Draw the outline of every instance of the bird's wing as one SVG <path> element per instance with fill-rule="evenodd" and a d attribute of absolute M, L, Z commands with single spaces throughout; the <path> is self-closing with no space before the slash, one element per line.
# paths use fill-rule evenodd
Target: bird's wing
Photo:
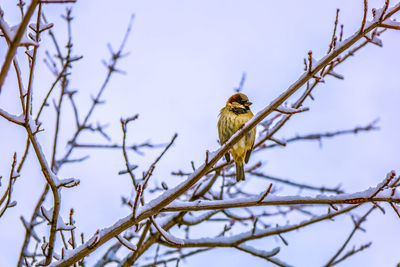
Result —
<path fill-rule="evenodd" d="M 220 144 L 222 145 L 227 141 L 228 141 L 231 136 L 233 135 L 234 131 L 235 130 L 228 126 L 228 114 L 226 114 L 227 111 L 223 108 L 220 113 L 220 117 L 218 121 L 218 132 Z"/>
<path fill-rule="evenodd" d="M 252 150 L 252 148 L 246 151 L 245 159 L 245 163 L 247 164 L 249 160 Z"/>
<path fill-rule="evenodd" d="M 219 120 L 218 121 L 218 133 L 221 146 L 222 145 L 232 136 L 234 132 L 232 131 L 231 127 L 227 127 L 227 114 L 222 114 L 227 111 L 223 108 L 221 111 Z M 226 152 L 225 157 L 226 161 L 229 162 L 230 160 L 230 154 Z"/>
<path fill-rule="evenodd" d="M 252 150 L 253 150 L 256 134 L 256 128 L 253 128 L 250 133 L 251 144 L 251 148 L 250 149 L 246 151 L 245 159 L 245 163 L 247 164 L 251 155 Z"/>

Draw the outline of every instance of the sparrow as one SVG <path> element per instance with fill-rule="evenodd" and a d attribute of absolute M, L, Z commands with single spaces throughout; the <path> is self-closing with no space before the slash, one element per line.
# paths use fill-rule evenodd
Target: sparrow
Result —
<path fill-rule="evenodd" d="M 223 145 L 237 131 L 248 121 L 254 116 L 249 107 L 252 103 L 248 99 L 247 95 L 240 93 L 236 93 L 230 97 L 226 103 L 225 107 L 222 108 L 219 115 L 218 126 L 218 131 L 220 144 Z M 225 156 L 228 163 L 230 160 L 230 155 L 231 153 L 236 166 L 236 180 L 238 181 L 245 180 L 244 168 L 243 167 L 243 162 L 247 163 L 250 157 L 255 140 L 256 132 L 256 128 L 254 127 L 233 146 Z"/>

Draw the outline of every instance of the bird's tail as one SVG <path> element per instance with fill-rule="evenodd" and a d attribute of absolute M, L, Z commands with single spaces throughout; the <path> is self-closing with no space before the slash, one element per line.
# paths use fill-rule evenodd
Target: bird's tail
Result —
<path fill-rule="evenodd" d="M 236 162 L 236 178 L 237 182 L 241 181 L 242 180 L 244 181 L 245 180 L 245 176 L 244 172 L 243 163 L 241 162 Z"/>

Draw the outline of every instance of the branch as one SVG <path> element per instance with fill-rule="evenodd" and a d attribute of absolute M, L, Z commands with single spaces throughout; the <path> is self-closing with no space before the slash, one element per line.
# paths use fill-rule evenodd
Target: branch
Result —
<path fill-rule="evenodd" d="M 187 225 L 196 225 L 202 222 L 207 220 L 219 212 L 221 212 L 218 210 L 212 210 L 214 211 L 210 211 L 196 217 L 191 215 L 187 214 L 183 217 L 181 223 Z"/>
<path fill-rule="evenodd" d="M 49 4 L 64 3 L 76 3 L 77 0 L 40 0 L 41 3 L 45 4 Z"/>
<path fill-rule="evenodd" d="M 122 149 L 123 146 L 119 144 L 96 144 L 74 143 L 76 144 L 72 144 L 75 148 L 79 148 L 98 149 Z M 132 150 L 139 154 L 142 154 L 140 150 L 142 148 L 159 148 L 165 145 L 161 144 L 154 144 L 147 142 L 145 142 L 140 144 L 135 144 L 127 146 L 126 145 L 126 149 Z"/>
<path fill-rule="evenodd" d="M 244 86 L 246 79 L 247 75 L 246 72 L 243 72 L 241 78 L 240 82 L 237 88 L 234 88 L 234 91 L 237 92 L 241 92 Z"/>
<path fill-rule="evenodd" d="M 158 225 L 153 217 L 150 217 L 150 219 L 153 224 L 158 231 L 164 239 L 168 242 L 173 245 L 180 246 L 184 245 L 184 241 L 183 240 L 178 238 L 174 236 L 173 236 L 159 226 Z"/>
<path fill-rule="evenodd" d="M 271 190 L 273 184 L 271 183 L 268 188 L 261 196 L 257 203 L 260 203 L 267 197 Z"/>
<path fill-rule="evenodd" d="M 337 216 L 348 212 L 358 207 L 360 205 L 355 205 L 335 212 L 329 213 L 325 215 L 319 216 L 312 219 L 301 222 L 297 224 L 282 226 L 278 226 L 272 229 L 271 228 L 265 229 L 260 229 L 256 228 L 242 233 L 227 237 L 225 236 L 214 237 L 195 239 L 186 239 L 182 247 L 228 247 L 237 246 L 247 241 L 257 239 L 268 236 L 277 235 L 299 229 L 306 226 L 322 221 L 333 218 Z M 171 246 L 169 243 L 161 241 L 162 245 Z"/>
<path fill-rule="evenodd" d="M 134 15 L 132 15 L 123 39 L 117 52 L 111 51 L 111 58 L 110 62 L 107 66 L 108 71 L 107 72 L 106 77 L 98 92 L 96 96 L 93 100 L 88 112 L 87 113 L 80 126 L 76 131 L 68 143 L 75 144 L 79 136 L 84 129 L 86 129 L 88 122 L 96 107 L 101 103 L 100 99 L 106 88 L 112 76 L 116 71 L 116 66 L 119 61 L 123 56 L 123 50 L 130 34 L 131 29 L 134 17 Z M 63 157 L 61 161 L 68 159 L 74 148 L 72 144 Z M 60 167 L 58 165 L 57 172 Z"/>
<path fill-rule="evenodd" d="M 151 222 L 149 219 L 146 223 L 142 233 L 140 237 L 138 242 L 136 252 L 135 250 L 130 258 L 128 255 L 127 261 L 126 263 L 130 266 L 134 265 L 133 264 L 133 262 L 139 254 L 139 252 L 142 247 L 144 241 L 148 232 L 149 232 L 151 226 Z"/>
<path fill-rule="evenodd" d="M 339 55 L 348 49 L 366 34 L 380 26 L 381 20 L 376 19 L 367 23 L 363 32 L 357 32 L 344 41 L 337 45 L 336 49 L 334 50 L 319 61 L 315 62 L 309 71 L 305 71 L 303 75 L 283 93 L 249 121 L 237 132 L 217 151 L 209 156 L 208 164 L 204 164 L 197 169 L 188 179 L 174 188 L 166 191 L 162 195 L 151 201 L 145 206 L 138 210 L 138 214 L 135 219 L 130 215 L 118 221 L 116 225 L 106 228 L 99 234 L 97 242 L 90 246 L 82 246 L 74 250 L 63 259 L 50 266 L 68 266 L 80 260 L 89 254 L 95 249 L 116 235 L 140 221 L 156 214 L 173 201 L 183 194 L 203 177 L 207 174 L 210 169 L 247 133 L 288 99 L 293 94 L 315 76 L 321 70 L 328 65 Z M 385 15 L 384 20 L 400 10 L 400 3 L 388 10 Z M 267 203 L 264 200 L 261 204 Z M 373 201 L 379 201 L 377 198 Z M 267 199 L 271 202 L 271 198 Z"/>
<path fill-rule="evenodd" d="M 245 207 L 287 205 L 323 205 L 346 204 L 357 204 L 375 202 L 400 203 L 400 193 L 391 194 L 393 193 L 391 188 L 385 190 L 385 188 L 394 176 L 394 170 L 388 174 L 386 179 L 376 187 L 367 189 L 367 190 L 351 194 L 343 194 L 330 196 L 320 195 L 316 197 L 286 196 L 273 196 L 269 195 L 268 199 L 260 202 L 260 197 L 258 196 L 243 198 L 236 198 L 225 200 L 215 200 L 211 201 L 205 200 L 199 200 L 192 202 L 185 202 L 176 200 L 161 210 L 163 212 L 190 211 L 208 210 L 234 208 Z"/>
<path fill-rule="evenodd" d="M 4 61 L 0 72 L 0 94 L 6 76 L 9 70 L 12 61 L 16 53 L 17 49 L 20 44 L 20 42 L 25 32 L 30 19 L 32 16 L 36 8 L 39 3 L 39 0 L 32 0 L 30 5 L 27 10 L 26 13 L 21 22 L 12 41 L 11 42 Z M 3 20 L 3 14 L 0 14 L 0 25 L 3 25 L 4 21 Z"/>
<path fill-rule="evenodd" d="M 212 249 L 213 248 L 203 248 L 205 249 L 200 249 L 194 250 L 185 254 L 181 253 L 178 257 L 173 257 L 168 259 L 162 260 L 158 260 L 158 261 L 143 265 L 140 266 L 142 267 L 152 267 L 163 264 L 165 265 L 166 263 L 171 262 L 178 261 L 185 258 L 199 253 L 208 251 Z"/>
<path fill-rule="evenodd" d="M 118 235 L 116 237 L 121 244 L 127 248 L 132 251 L 134 251 L 138 248 L 123 237 Z"/>
<path fill-rule="evenodd" d="M 175 133 L 172 138 L 171 140 L 164 149 L 161 153 L 150 166 L 147 172 L 145 173 L 149 173 L 150 169 L 157 164 L 159 160 L 163 157 L 167 150 L 171 147 L 178 135 L 179 134 Z M 120 175 L 128 173 L 128 171 L 126 170 L 122 170 L 118 172 Z M 144 175 L 147 176 L 147 174 Z"/>
<path fill-rule="evenodd" d="M 352 134 L 357 134 L 360 132 L 366 132 L 380 129 L 376 125 L 378 121 L 378 119 L 377 119 L 365 126 L 358 126 L 351 129 L 334 131 L 322 133 L 318 133 L 303 135 L 298 135 L 285 140 L 285 144 L 292 142 L 304 140 L 316 140 L 321 141 L 321 139 L 326 138 L 330 138 L 341 135 Z M 275 147 L 280 145 L 278 144 L 270 144 L 266 146 L 266 148 L 270 148 Z"/>
<path fill-rule="evenodd" d="M 127 129 L 128 123 L 137 119 L 138 117 L 137 113 L 136 115 L 127 119 L 122 119 L 120 120 L 123 133 L 122 148 L 123 155 L 125 162 L 126 167 L 126 171 L 129 173 L 132 180 L 132 182 L 135 188 L 137 187 L 134 174 L 133 174 L 131 169 L 131 165 L 128 158 L 126 147 L 126 143 Z"/>
<path fill-rule="evenodd" d="M 344 191 L 339 189 L 339 187 L 335 188 L 332 188 L 320 187 L 304 184 L 291 181 L 287 179 L 284 179 L 263 174 L 264 173 L 254 172 L 250 172 L 248 173 L 257 177 L 263 178 L 292 186 L 297 187 L 301 189 L 305 189 L 323 192 L 331 192 L 335 193 L 340 194 L 344 193 Z"/>
<path fill-rule="evenodd" d="M 363 251 L 365 249 L 369 248 L 371 246 L 372 242 L 370 242 L 363 245 L 358 248 L 353 248 L 353 249 L 349 251 L 339 259 L 334 262 L 333 262 L 331 266 L 333 266 L 343 261 L 349 257 L 354 255 L 359 252 Z"/>
<path fill-rule="evenodd" d="M 41 149 L 41 147 L 33 133 L 29 125 L 26 128 L 31 143 L 41 167 L 44 176 L 53 194 L 54 201 L 54 205 L 52 217 L 49 241 L 48 253 L 46 256 L 46 264 L 50 263 L 52 258 L 54 247 L 55 238 L 57 227 L 58 216 L 60 207 L 60 198 L 58 188 L 56 182 L 58 180 L 56 176 L 52 172 L 50 167 Z M 32 120 L 32 118 L 29 119 Z"/>
<path fill-rule="evenodd" d="M 104 81 L 85 118 L 84 122 L 77 130 L 73 136 L 72 141 L 74 143 L 82 131 L 87 123 L 96 105 L 99 104 L 99 100 L 110 79 L 112 75 L 115 71 L 115 67 L 117 63 L 122 56 L 122 51 L 125 45 L 131 29 L 132 19 L 131 20 L 128 29 L 124 37 L 119 49 L 116 53 L 111 56 L 111 63 L 112 68 L 108 68 L 108 72 Z M 36 218 L 39 210 L 42 204 L 46 197 L 50 187 L 51 187 L 54 195 L 54 187 L 49 183 L 47 183 L 36 205 L 33 213 L 31 219 L 31 224 Z M 20 257 L 18 265 L 20 266 L 22 264 L 25 251 L 29 244 L 30 236 L 30 232 L 26 231 L 24 242 L 21 249 Z M 69 157 L 71 154 L 74 147 L 72 145 L 67 151 L 63 158 L 59 162 L 61 163 L 56 165 L 53 174 L 58 172 L 61 167 L 63 163 L 69 162 Z M 62 66 L 64 63 L 64 58 L 61 53 L 59 46 L 52 31 L 50 31 L 50 35 L 56 47 L 58 54 L 58 58 L 60 59 Z M 43 171 L 49 174 L 48 169 L 50 168 L 43 168 L 45 161 L 40 160 Z M 38 151 L 38 147 L 34 147 L 36 154 L 43 154 Z M 56 206 L 54 209 L 54 213 L 58 213 L 58 209 Z M 56 216 L 53 222 L 52 227 L 56 220 L 58 220 Z M 45 174 L 45 178 L 50 177 L 49 175 Z M 71 45 L 68 41 L 67 48 Z M 59 199 L 57 196 L 53 199 Z M 55 234 L 49 236 L 51 237 L 55 236 Z M 55 233 L 55 231 L 51 231 L 51 233 Z M 68 30 L 70 31 L 70 26 Z M 45 18 L 43 17 L 45 21 L 46 22 Z M 28 138 L 31 139 L 31 136 Z"/>
<path fill-rule="evenodd" d="M 309 111 L 309 107 L 293 108 L 285 106 L 281 106 L 277 108 L 276 111 L 285 114 L 295 114 L 307 111 Z"/>
<path fill-rule="evenodd" d="M 291 266 L 287 264 L 282 262 L 282 261 L 272 258 L 270 257 L 272 257 L 279 253 L 280 249 L 279 247 L 276 248 L 270 251 L 267 251 L 259 250 L 250 246 L 243 244 L 242 244 L 235 247 L 236 248 L 239 250 L 243 251 L 252 255 L 258 257 L 262 258 L 270 262 L 275 264 L 275 265 L 284 267 L 288 267 Z"/>
<path fill-rule="evenodd" d="M 4 201 L 6 201 L 2 209 L 0 209 L 0 219 L 2 216 L 9 207 L 14 206 L 9 202 L 11 201 L 12 187 L 15 181 L 19 176 L 19 173 L 15 171 L 16 163 L 16 153 L 14 153 L 10 171 L 8 187 L 7 188 L 0 200 L 0 206 L 2 205 Z M 1 180 L 1 175 L 0 178 Z"/>
<path fill-rule="evenodd" d="M 362 223 L 366 221 L 366 219 L 369 215 L 376 207 L 374 206 L 372 206 L 361 218 L 356 221 L 353 220 L 354 224 L 354 227 L 348 237 L 343 244 L 335 254 L 328 262 L 325 266 L 326 267 L 332 266 L 336 264 L 337 263 L 334 263 L 336 259 L 342 252 L 348 244 L 354 235 L 357 230 L 361 229 L 360 226 Z M 352 255 L 354 254 L 353 252 Z"/>
<path fill-rule="evenodd" d="M 0 116 L 11 122 L 12 122 L 18 125 L 24 125 L 24 122 L 21 116 L 17 116 L 10 114 L 4 110 L 0 108 Z"/>

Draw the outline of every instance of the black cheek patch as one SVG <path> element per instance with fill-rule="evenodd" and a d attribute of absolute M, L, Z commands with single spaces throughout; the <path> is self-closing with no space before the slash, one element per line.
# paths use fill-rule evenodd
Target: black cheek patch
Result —
<path fill-rule="evenodd" d="M 244 108 L 236 107 L 234 107 L 230 110 L 237 115 L 242 114 L 243 114 L 247 113 L 248 107 Z"/>

